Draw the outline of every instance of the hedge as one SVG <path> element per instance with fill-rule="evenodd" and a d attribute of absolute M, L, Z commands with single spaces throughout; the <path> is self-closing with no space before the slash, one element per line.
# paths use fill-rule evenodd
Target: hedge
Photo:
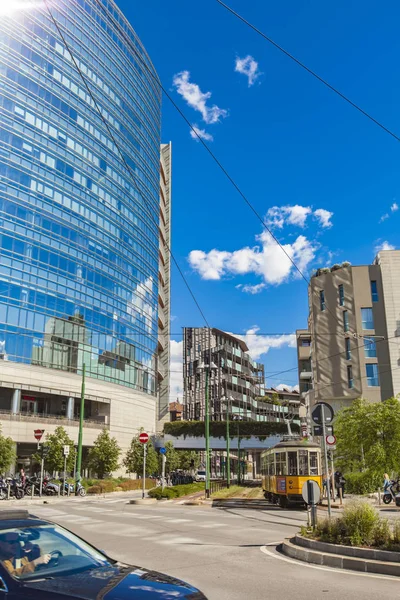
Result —
<path fill-rule="evenodd" d="M 96 480 L 92 479 L 84 480 L 82 482 L 88 494 L 97 494 L 113 492 L 118 488 L 118 490 L 126 491 L 142 489 L 142 479 L 130 479 L 120 478 L 118 479 L 112 479 Z M 150 490 L 154 485 L 154 480 L 146 479 L 145 487 Z"/>
<path fill-rule="evenodd" d="M 383 476 L 369 471 L 360 472 L 345 473 L 346 485 L 346 492 L 352 494 L 359 494 L 361 495 L 376 492 L 383 484 Z"/>
<path fill-rule="evenodd" d="M 163 491 L 161 487 L 154 488 L 148 491 L 148 497 L 159 499 L 164 498 L 172 499 L 170 498 L 176 498 L 190 494 L 200 492 L 205 490 L 205 483 L 193 483 L 191 484 L 186 484 L 178 485 L 170 487 L 165 487 Z"/>
<path fill-rule="evenodd" d="M 261 441 L 274 434 L 287 434 L 287 425 L 284 423 L 266 422 L 250 421 L 230 421 L 230 438 L 236 438 L 239 425 L 239 434 L 241 438 L 249 438 L 253 436 L 257 438 Z M 164 424 L 164 433 L 175 437 L 184 436 L 185 439 L 187 436 L 200 437 L 204 436 L 205 428 L 204 421 L 177 421 L 173 422 L 168 422 Z M 226 438 L 226 422 L 220 421 L 210 421 L 210 436 L 221 438 Z M 296 424 L 291 424 L 291 427 L 294 432 L 299 432 L 299 426 Z"/>

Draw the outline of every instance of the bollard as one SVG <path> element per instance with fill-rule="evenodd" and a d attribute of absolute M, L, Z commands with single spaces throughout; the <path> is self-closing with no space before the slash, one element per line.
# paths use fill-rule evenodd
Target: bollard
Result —
<path fill-rule="evenodd" d="M 380 507 L 381 503 L 381 489 L 379 486 L 378 491 L 378 504 Z"/>
<path fill-rule="evenodd" d="M 7 500 L 9 500 L 11 495 L 11 485 L 12 484 L 8 483 L 7 488 Z"/>
<path fill-rule="evenodd" d="M 67 486 L 68 484 L 67 493 L 68 498 L 70 495 L 70 485 L 68 482 Z"/>
<path fill-rule="evenodd" d="M 58 497 L 60 497 L 61 489 L 61 483 L 58 487 Z"/>
<path fill-rule="evenodd" d="M 343 489 L 341 485 L 339 488 L 339 500 L 341 506 L 343 503 Z"/>
<path fill-rule="evenodd" d="M 35 489 L 35 485 L 32 485 L 31 490 L 31 496 L 33 500 L 34 497 Z"/>

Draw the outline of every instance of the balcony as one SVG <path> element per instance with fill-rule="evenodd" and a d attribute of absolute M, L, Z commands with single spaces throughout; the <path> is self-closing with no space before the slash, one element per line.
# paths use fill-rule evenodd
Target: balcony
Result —
<path fill-rule="evenodd" d="M 310 371 L 304 371 L 300 372 L 300 379 L 303 380 L 308 380 L 312 379 L 312 372 Z"/>
<path fill-rule="evenodd" d="M 79 427 L 79 418 L 68 419 L 63 416 L 41 413 L 25 413 L 27 412 L 12 413 L 11 410 L 0 409 L 0 421 L 4 421 L 31 422 L 33 427 L 35 422 L 44 422 L 59 426 L 72 426 Z M 84 427 L 87 428 L 100 429 L 105 428 L 109 429 L 109 419 L 108 415 L 96 417 L 96 419 L 84 419 Z"/>

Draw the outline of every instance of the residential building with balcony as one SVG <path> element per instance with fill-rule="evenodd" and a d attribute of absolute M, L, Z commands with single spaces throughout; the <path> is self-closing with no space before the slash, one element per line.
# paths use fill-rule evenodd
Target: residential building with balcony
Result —
<path fill-rule="evenodd" d="M 210 419 L 218 421 L 226 420 L 226 399 L 229 398 L 229 409 L 231 418 L 238 418 L 246 420 L 257 419 L 257 397 L 263 395 L 264 389 L 264 366 L 253 361 L 248 353 L 248 348 L 244 341 L 219 329 L 211 328 L 184 328 L 183 368 L 184 380 L 184 396 L 183 400 L 184 420 L 204 420 L 205 414 L 206 382 L 208 386 L 210 414 Z M 202 366 L 214 363 L 215 368 L 209 370 L 208 375 Z"/>
<path fill-rule="evenodd" d="M 348 263 L 334 266 L 330 269 L 319 269 L 311 279 L 309 290 L 309 307 L 308 330 L 297 330 L 298 365 L 300 393 L 309 397 L 311 404 L 320 401 L 328 402 L 335 410 L 350 405 L 354 399 L 362 397 L 371 402 L 378 402 L 400 394 L 400 378 L 399 374 L 400 348 L 399 344 L 400 328 L 400 251 L 387 250 L 379 252 L 372 265 L 352 266 Z"/>
<path fill-rule="evenodd" d="M 299 410 L 301 402 L 299 392 L 283 388 L 283 389 L 270 388 L 265 390 L 263 396 L 257 398 L 256 420 L 267 422 L 283 422 L 286 420 L 300 425 Z"/>
<path fill-rule="evenodd" d="M 68 49 L 43 3 L 19 3 L 9 15 L 3 15 L 0 25 L 0 421 L 3 433 L 15 439 L 19 461 L 24 461 L 35 447 L 33 429 L 40 428 L 51 434 L 59 423 L 65 426 L 72 439 L 77 440 L 83 364 L 86 369 L 86 381 L 83 444 L 87 449 L 105 426 L 125 451 L 141 426 L 151 434 L 156 431 L 156 420 L 168 414 L 169 269 L 171 145 L 160 145 L 160 117 L 161 95 L 156 72 L 140 40 L 113 0 L 60 0 L 49 7 L 55 20 L 61 24 Z M 82 75 L 90 89 L 96 103 L 82 81 Z"/>

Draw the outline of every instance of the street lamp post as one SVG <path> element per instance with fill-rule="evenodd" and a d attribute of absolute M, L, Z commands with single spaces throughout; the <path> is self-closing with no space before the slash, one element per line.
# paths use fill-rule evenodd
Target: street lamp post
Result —
<path fill-rule="evenodd" d="M 230 473 L 231 475 L 230 466 L 230 424 L 229 403 L 232 402 L 233 398 L 232 396 L 228 397 L 222 397 L 222 400 L 226 400 L 226 455 L 227 453 L 226 462 L 226 470 L 227 488 L 230 488 Z"/>

